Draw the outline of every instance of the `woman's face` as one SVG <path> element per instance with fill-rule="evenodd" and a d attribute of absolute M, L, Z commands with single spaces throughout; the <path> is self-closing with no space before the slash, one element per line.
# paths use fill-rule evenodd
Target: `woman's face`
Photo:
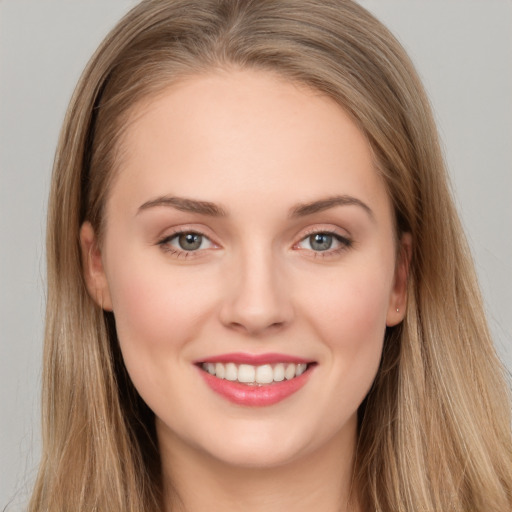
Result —
<path fill-rule="evenodd" d="M 107 202 L 105 234 L 101 248 L 97 248 L 91 226 L 85 223 L 81 233 L 89 290 L 99 303 L 114 312 L 119 341 L 126 367 L 138 392 L 156 415 L 157 430 L 161 446 L 184 446 L 230 464 L 263 467 L 282 464 L 340 444 L 351 450 L 356 438 L 356 412 L 372 384 L 379 365 L 386 326 L 400 322 L 403 314 L 406 263 L 397 262 L 392 210 L 385 186 L 376 172 L 368 142 L 346 113 L 333 101 L 316 92 L 282 80 L 262 71 L 217 72 L 184 81 L 136 109 L 123 140 L 119 169 Z"/>

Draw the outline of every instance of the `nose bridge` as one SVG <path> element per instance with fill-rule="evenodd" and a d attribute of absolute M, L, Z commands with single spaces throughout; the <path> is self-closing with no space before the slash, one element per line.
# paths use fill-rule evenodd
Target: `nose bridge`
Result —
<path fill-rule="evenodd" d="M 278 257 L 272 249 L 271 245 L 254 243 L 242 247 L 232 263 L 229 273 L 229 285 L 222 308 L 222 320 L 224 324 L 241 329 L 252 334 L 257 334 L 271 327 L 283 326 L 291 320 L 292 310 L 288 290 Z"/>

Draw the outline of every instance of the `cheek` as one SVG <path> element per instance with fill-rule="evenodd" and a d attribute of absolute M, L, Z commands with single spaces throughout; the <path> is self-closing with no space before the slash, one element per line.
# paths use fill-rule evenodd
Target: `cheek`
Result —
<path fill-rule="evenodd" d="M 322 290 L 318 289 L 308 296 L 309 325 L 314 326 L 316 336 L 323 341 L 329 355 L 327 361 L 331 366 L 330 370 L 338 381 L 343 380 L 343 385 L 336 388 L 333 393 L 343 393 L 345 397 L 350 389 L 356 401 L 364 398 L 376 374 L 381 358 L 391 286 L 388 272 L 378 266 L 351 267 L 349 271 L 341 270 L 338 276 L 333 276 Z"/>
<path fill-rule="evenodd" d="M 159 385 L 159 376 L 166 375 L 169 363 L 182 364 L 183 349 L 189 341 L 198 337 L 198 333 L 203 323 L 201 319 L 213 307 L 211 294 L 205 292 L 205 283 L 203 279 L 184 277 L 184 273 L 172 271 L 170 267 L 145 264 L 142 258 L 132 262 L 126 260 L 116 266 L 109 276 L 109 281 L 118 338 L 126 367 L 135 385 L 140 391 L 149 385 Z"/>
<path fill-rule="evenodd" d="M 310 309 L 318 319 L 318 327 L 329 333 L 329 338 L 343 343 L 350 340 L 359 340 L 362 344 L 370 333 L 384 332 L 391 289 L 389 280 L 384 272 L 374 271 L 370 268 L 363 268 L 345 272 L 341 272 L 339 276 L 333 276 L 323 289 L 318 289 L 309 294 Z"/>

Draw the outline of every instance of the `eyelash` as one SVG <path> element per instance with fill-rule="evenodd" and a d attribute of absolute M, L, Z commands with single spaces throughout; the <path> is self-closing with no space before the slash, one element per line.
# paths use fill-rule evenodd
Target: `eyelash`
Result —
<path fill-rule="evenodd" d="M 312 253 L 314 258 L 323 258 L 334 257 L 351 248 L 353 244 L 352 240 L 331 230 L 313 229 L 305 233 L 299 241 L 293 247 L 298 250 L 306 250 Z M 182 250 L 171 245 L 169 243 L 181 235 L 198 235 L 204 240 L 208 240 L 211 244 L 215 245 L 208 236 L 198 231 L 190 229 L 183 229 L 166 236 L 157 242 L 163 251 L 171 254 L 177 257 L 196 257 L 200 249 L 192 250 Z M 303 242 L 315 235 L 324 235 L 331 236 L 340 246 L 335 249 L 328 249 L 321 251 L 316 251 L 312 249 L 303 249 L 297 246 Z"/>
<path fill-rule="evenodd" d="M 353 241 L 349 238 L 341 235 L 333 230 L 325 229 L 312 229 L 304 234 L 298 243 L 293 246 L 299 250 L 303 250 L 298 245 L 315 235 L 325 235 L 333 237 L 334 240 L 340 244 L 339 248 L 331 249 L 327 249 L 323 251 L 317 251 L 306 249 L 307 251 L 312 252 L 313 258 L 328 258 L 337 256 L 351 248 L 353 245 Z"/>
<path fill-rule="evenodd" d="M 190 229 L 183 229 L 176 231 L 171 234 L 166 236 L 157 242 L 157 246 L 158 244 L 164 252 L 169 253 L 177 257 L 182 257 L 186 258 L 191 257 L 195 257 L 197 252 L 200 250 L 191 250 L 187 251 L 170 245 L 171 241 L 172 241 L 181 235 L 196 235 L 202 237 L 203 240 L 207 240 L 213 245 L 215 245 L 208 236 L 196 230 Z"/>

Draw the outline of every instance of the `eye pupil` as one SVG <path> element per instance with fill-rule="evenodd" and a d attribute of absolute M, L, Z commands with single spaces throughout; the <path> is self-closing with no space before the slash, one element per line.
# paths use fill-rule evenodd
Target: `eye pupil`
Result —
<path fill-rule="evenodd" d="M 181 249 L 189 251 L 199 249 L 202 243 L 202 235 L 195 233 L 184 233 L 179 236 L 178 241 Z"/>
<path fill-rule="evenodd" d="M 310 244 L 312 249 L 316 251 L 324 251 L 330 249 L 332 245 L 333 241 L 333 236 L 325 233 L 317 233 L 310 236 Z"/>

